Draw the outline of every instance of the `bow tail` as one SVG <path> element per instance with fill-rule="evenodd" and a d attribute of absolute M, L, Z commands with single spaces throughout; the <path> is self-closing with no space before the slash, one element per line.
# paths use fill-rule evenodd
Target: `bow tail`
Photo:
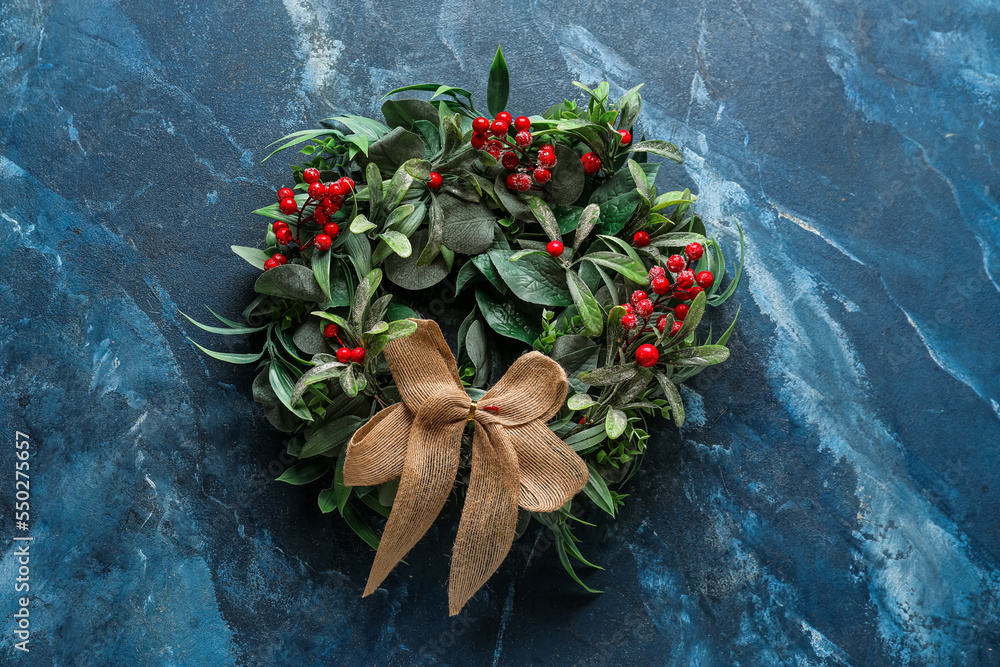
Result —
<path fill-rule="evenodd" d="M 454 406 L 445 401 L 430 399 L 419 411 L 409 432 L 409 439 L 397 494 L 376 554 L 363 597 L 373 593 L 395 566 L 427 531 L 442 508 L 453 486 L 459 463 L 462 431 L 466 423 L 453 419 Z"/>
<path fill-rule="evenodd" d="M 454 547 L 449 584 L 449 601 L 450 615 L 454 616 L 498 568 L 510 550 L 516 531 L 519 490 L 517 456 L 502 426 L 491 424 L 485 428 L 477 421 L 475 425 L 470 481 Z"/>

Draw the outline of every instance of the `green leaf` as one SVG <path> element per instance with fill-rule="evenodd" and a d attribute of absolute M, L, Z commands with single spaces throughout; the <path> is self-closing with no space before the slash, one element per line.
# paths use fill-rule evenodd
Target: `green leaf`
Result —
<path fill-rule="evenodd" d="M 566 276 L 570 293 L 584 324 L 585 330 L 588 336 L 595 336 L 600 335 L 603 329 L 603 312 L 589 288 L 580 276 L 572 269 L 567 269 Z M 515 291 L 519 296 L 521 294 Z"/>
<path fill-rule="evenodd" d="M 570 449 L 577 453 L 585 453 L 590 449 L 599 445 L 608 438 L 608 433 L 603 424 L 599 424 L 596 426 L 591 426 L 579 432 L 574 434 L 563 440 Z"/>
<path fill-rule="evenodd" d="M 265 161 L 270 157 L 276 153 L 291 147 L 313 139 L 322 136 L 334 134 L 339 134 L 339 131 L 328 128 L 321 128 L 319 129 L 303 130 L 287 135 L 276 141 L 271 143 L 267 147 L 272 146 L 283 141 L 286 142 L 270 153 L 261 162 Z"/>
<path fill-rule="evenodd" d="M 235 326 L 217 327 L 206 325 L 200 323 L 178 309 L 178 312 L 196 326 L 208 332 L 225 335 L 242 335 L 256 332 L 265 329 L 266 325 L 258 327 Z"/>
<path fill-rule="evenodd" d="M 591 386 L 602 386 L 615 385 L 630 380 L 638 374 L 639 368 L 635 362 L 631 362 L 626 364 L 601 367 L 580 374 L 580 380 L 585 383 Z"/>
<path fill-rule="evenodd" d="M 353 336 L 353 330 L 350 324 L 345 319 L 334 313 L 323 311 L 314 311 L 310 314 L 325 319 L 336 324 L 340 327 L 344 329 Z"/>
<path fill-rule="evenodd" d="M 338 450 L 346 444 L 354 434 L 367 420 L 356 415 L 348 415 L 332 421 L 314 430 L 312 434 L 308 437 L 299 455 L 302 459 Z"/>
<path fill-rule="evenodd" d="M 315 302 L 322 302 L 326 299 L 326 295 L 314 276 L 313 271 L 306 267 L 298 264 L 284 264 L 271 269 L 261 274 L 253 287 L 257 293 L 286 298 Z"/>
<path fill-rule="evenodd" d="M 539 249 L 525 249 L 523 250 L 517 251 L 511 254 L 508 261 L 513 262 L 517 261 L 523 257 L 530 255 L 548 255 L 547 251 Z"/>
<path fill-rule="evenodd" d="M 595 594 L 601 593 L 602 591 L 589 587 L 580 579 L 568 558 L 567 552 L 567 548 L 571 547 L 575 549 L 575 547 L 570 540 L 557 537 L 556 544 L 557 554 L 564 568 L 573 580 L 587 592 Z"/>
<path fill-rule="evenodd" d="M 363 234 L 358 234 L 352 233 L 347 235 L 344 245 L 359 280 L 363 279 L 372 269 L 371 245 L 368 238 Z"/>
<path fill-rule="evenodd" d="M 519 302 L 507 299 L 499 302 L 483 289 L 476 289 L 476 301 L 488 325 L 495 331 L 501 335 L 521 341 L 530 346 L 541 333 L 539 313 L 528 309 L 526 305 Z"/>
<path fill-rule="evenodd" d="M 704 245 L 708 242 L 703 235 L 690 232 L 675 232 L 655 236 L 650 245 L 661 248 L 684 247 L 691 243 L 699 243 Z"/>
<path fill-rule="evenodd" d="M 605 427 L 609 438 L 614 439 L 619 437 L 624 433 L 627 423 L 627 419 L 623 411 L 613 408 L 608 411 L 605 421 Z"/>
<path fill-rule="evenodd" d="M 487 88 L 487 107 L 490 114 L 495 117 L 499 113 L 505 110 L 507 104 L 510 89 L 508 68 L 504 57 L 501 48 L 498 46 L 489 74 Z"/>
<path fill-rule="evenodd" d="M 349 228 L 352 233 L 357 234 L 362 234 L 377 227 L 374 223 L 370 222 L 364 214 L 358 214 L 352 221 Z"/>
<path fill-rule="evenodd" d="M 343 515 L 344 509 L 351 494 L 351 487 L 344 486 L 344 465 L 346 457 L 346 447 L 339 454 L 336 464 L 333 487 L 334 491 L 334 499 L 339 512 Z"/>
<path fill-rule="evenodd" d="M 534 214 L 524 199 L 523 196 L 508 189 L 505 174 L 502 173 L 497 175 L 493 184 L 493 188 L 500 205 L 516 219 L 524 221 L 530 221 L 534 219 Z"/>
<path fill-rule="evenodd" d="M 589 475 L 588 480 L 583 490 L 590 499 L 599 507 L 613 517 L 615 516 L 614 502 L 605 481 L 592 465 L 588 464 Z"/>
<path fill-rule="evenodd" d="M 268 378 L 271 386 L 277 396 L 286 407 L 297 416 L 308 421 L 312 421 L 313 417 L 309 410 L 299 402 L 293 402 L 292 397 L 295 383 L 289 374 L 280 363 L 271 363 L 268 370 Z"/>
<path fill-rule="evenodd" d="M 670 407 L 671 415 L 675 424 L 678 428 L 683 425 L 685 417 L 685 413 L 682 399 L 677 387 L 664 373 L 654 370 L 654 374 L 660 385 L 666 399 Z"/>
<path fill-rule="evenodd" d="M 339 115 L 325 120 L 339 122 L 345 126 L 353 132 L 366 135 L 372 140 L 376 140 L 385 134 L 389 132 L 389 128 L 377 121 L 366 117 L 351 115 Z"/>
<path fill-rule="evenodd" d="M 408 257 L 412 254 L 412 249 L 408 238 L 399 232 L 393 231 L 388 231 L 378 235 L 380 238 L 386 242 L 394 253 L 401 257 Z"/>
<path fill-rule="evenodd" d="M 592 263 L 612 269 L 630 280 L 639 284 L 644 285 L 648 283 L 648 273 L 641 261 L 637 261 L 629 257 L 620 255 L 613 252 L 592 252 L 581 258 Z"/>
<path fill-rule="evenodd" d="M 488 253 L 493 264 L 507 285 L 519 299 L 536 304 L 554 306 L 566 306 L 573 303 L 573 297 L 567 285 L 567 273 L 561 265 L 548 256 L 535 254 L 525 256 L 514 262 L 509 261 L 513 254 L 509 251 L 493 250 Z"/>
<path fill-rule="evenodd" d="M 561 240 L 561 237 L 557 220 L 549 206 L 539 197 L 532 195 L 527 195 L 523 197 L 531 209 L 535 218 L 541 226 L 543 230 L 550 240 Z"/>
<path fill-rule="evenodd" d="M 552 176 L 549 187 L 552 195 L 552 203 L 557 206 L 569 205 L 575 202 L 582 194 L 585 184 L 585 175 L 580 159 L 572 149 L 561 143 L 554 143 L 557 164 L 551 169 Z"/>
<path fill-rule="evenodd" d="M 578 222 L 574 239 L 573 248 L 577 250 L 600 220 L 600 205 L 596 204 L 590 204 L 582 210 Z"/>
<path fill-rule="evenodd" d="M 389 128 L 401 127 L 408 130 L 416 120 L 425 120 L 436 125 L 438 120 L 438 110 L 428 102 L 420 99 L 403 99 L 401 100 L 389 100 L 383 103 L 381 110 Z"/>
<path fill-rule="evenodd" d="M 239 354 L 241 353 L 229 353 L 215 352 L 204 347 L 188 337 L 188 340 L 204 353 L 216 359 L 230 363 L 237 364 L 248 364 L 258 361 L 263 355 L 264 349 L 257 353 Z"/>
<path fill-rule="evenodd" d="M 720 363 L 728 359 L 730 352 L 724 345 L 705 345 L 684 348 L 668 353 L 661 358 L 662 362 L 668 365 L 679 366 L 706 366 Z"/>
<path fill-rule="evenodd" d="M 600 235 L 598 236 L 610 246 L 616 246 L 622 250 L 626 255 L 637 263 L 642 264 L 642 260 L 631 245 L 630 245 L 624 240 L 614 236 Z"/>
<path fill-rule="evenodd" d="M 567 406 L 570 410 L 576 411 L 586 409 L 597 403 L 596 400 L 588 394 L 582 393 L 577 393 L 568 399 Z"/>
<path fill-rule="evenodd" d="M 672 191 L 664 193 L 658 196 L 653 200 L 651 210 L 655 212 L 667 207 L 684 203 L 689 204 L 697 201 L 698 197 L 691 193 L 688 188 L 683 191 Z"/>
<path fill-rule="evenodd" d="M 419 290 L 428 288 L 438 283 L 448 275 L 448 267 L 442 254 L 437 255 L 430 263 L 423 265 L 419 264 L 419 259 L 411 253 L 409 257 L 401 257 L 395 254 L 390 255 L 385 262 L 386 277 L 395 284 L 409 290 Z M 419 247 L 426 242 L 427 230 L 419 230 L 410 237 L 409 241 L 412 246 Z"/>
<path fill-rule="evenodd" d="M 366 168 L 366 180 L 370 207 L 372 211 L 377 210 L 382 200 L 382 180 L 380 171 L 378 165 L 371 161 Z"/>
<path fill-rule="evenodd" d="M 590 197 L 590 202 L 599 204 L 601 208 L 601 221 L 597 228 L 600 234 L 614 235 L 621 231 L 641 200 L 630 172 L 626 170 L 619 170 L 609 179 L 595 190 Z M 654 182 L 659 168 L 659 164 L 639 164 L 640 167 L 646 175 L 648 182 Z"/>
<path fill-rule="evenodd" d="M 355 292 L 354 302 L 352 307 L 350 320 L 354 331 L 361 331 L 363 323 L 363 316 L 370 300 L 375 293 L 382 279 L 382 271 L 379 269 L 373 269 L 359 284 Z"/>
<path fill-rule="evenodd" d="M 429 180 L 431 171 L 431 167 L 430 163 L 422 159 L 413 159 L 406 161 L 402 166 L 406 173 L 416 180 L 424 182 Z"/>
<path fill-rule="evenodd" d="M 355 533 L 371 547 L 377 550 L 379 546 L 379 538 L 361 516 L 357 512 L 350 503 L 343 507 L 343 516 L 345 520 Z"/>
<path fill-rule="evenodd" d="M 412 320 L 404 319 L 390 322 L 388 327 L 387 336 L 388 341 L 395 340 L 406 336 L 416 331 L 418 324 Z"/>
<path fill-rule="evenodd" d="M 690 303 L 688 313 L 680 330 L 670 339 L 674 344 L 678 344 L 685 339 L 697 326 L 700 322 L 704 314 L 706 305 L 706 296 L 703 291 L 697 295 L 695 299 Z"/>
<path fill-rule="evenodd" d="M 256 268 L 262 270 L 264 269 L 264 264 L 271 256 L 264 251 L 256 248 L 232 245 L 231 250 Z"/>
<path fill-rule="evenodd" d="M 363 388 L 355 371 L 353 365 L 349 365 L 339 376 L 341 388 L 346 395 L 353 398 L 358 395 L 359 391 Z M 363 376 L 359 379 L 363 380 Z"/>
<path fill-rule="evenodd" d="M 384 197 L 384 204 L 386 209 L 395 209 L 405 196 L 415 179 L 405 170 L 405 164 L 397 169 L 391 180 Z M 409 160 L 408 162 L 415 162 L 415 160 Z"/>
<path fill-rule="evenodd" d="M 386 135 L 371 145 L 368 155 L 371 162 L 377 165 L 382 172 L 389 173 L 395 173 L 400 166 L 411 159 L 421 159 L 425 158 L 426 148 L 425 143 L 420 136 L 401 127 L 395 127 Z"/>
<path fill-rule="evenodd" d="M 484 204 L 474 204 L 449 195 L 442 195 L 437 198 L 442 210 L 443 230 L 442 235 L 443 245 L 457 253 L 468 255 L 477 255 L 489 248 L 493 243 L 495 216 Z"/>
<path fill-rule="evenodd" d="M 264 368 L 255 378 L 252 383 L 252 394 L 253 400 L 261 405 L 266 418 L 275 428 L 283 432 L 290 433 L 295 431 L 301 426 L 301 420 L 283 405 L 270 385 L 268 368 L 269 364 L 265 364 Z"/>
<path fill-rule="evenodd" d="M 331 250 L 322 251 L 315 249 L 310 258 L 310 265 L 315 279 L 321 290 L 326 297 L 327 301 L 332 301 L 330 268 L 331 258 Z"/>
<path fill-rule="evenodd" d="M 643 171 L 639 164 L 631 159 L 627 159 L 627 165 L 636 187 L 636 189 L 643 198 L 648 202 L 651 196 L 649 184 Z"/>
<path fill-rule="evenodd" d="M 476 370 L 476 374 L 472 382 L 473 386 L 482 386 L 489 378 L 489 357 L 486 334 L 483 324 L 476 318 L 470 325 L 465 335 L 465 348 L 469 358 Z"/>
<path fill-rule="evenodd" d="M 416 262 L 417 266 L 425 266 L 429 264 L 438 257 L 443 243 L 443 230 L 444 226 L 443 213 L 436 196 L 430 195 L 430 206 L 428 219 L 427 240 Z"/>
<path fill-rule="evenodd" d="M 293 485 L 302 485 L 310 483 L 317 480 L 329 471 L 331 463 L 327 458 L 301 461 L 292 466 L 276 479 Z"/>
<path fill-rule="evenodd" d="M 674 144 L 670 142 L 658 140 L 649 140 L 634 144 L 630 147 L 630 151 L 635 152 L 646 152 L 665 157 L 679 164 L 683 162 L 683 157 L 678 147 Z"/>
<path fill-rule="evenodd" d="M 343 371 L 347 364 L 334 361 L 316 365 L 304 373 L 295 383 L 290 399 L 291 403 L 296 404 L 302 397 L 309 386 L 339 376 Z"/>

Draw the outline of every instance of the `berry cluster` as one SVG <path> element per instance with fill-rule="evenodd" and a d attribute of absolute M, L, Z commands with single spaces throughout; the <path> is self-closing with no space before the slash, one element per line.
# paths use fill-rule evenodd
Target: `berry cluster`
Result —
<path fill-rule="evenodd" d="M 345 363 L 353 362 L 359 364 L 364 364 L 366 353 L 364 348 L 360 346 L 353 348 L 347 347 L 339 335 L 339 326 L 333 322 L 325 326 L 323 333 L 326 338 L 335 338 L 339 342 L 341 346 L 336 352 L 336 357 L 338 362 Z"/>
<path fill-rule="evenodd" d="M 691 243 L 685 249 L 685 255 L 671 255 L 667 260 L 665 269 L 661 266 L 652 267 L 648 274 L 655 300 L 651 300 L 645 291 L 637 290 L 632 293 L 629 303 L 623 304 L 626 312 L 621 321 L 626 330 L 635 332 L 625 344 L 626 349 L 641 335 L 655 330 L 663 334 L 666 327 L 667 312 L 672 312 L 674 320 L 668 336 L 675 336 L 680 330 L 689 311 L 689 302 L 714 283 L 714 274 L 705 270 L 696 275 L 690 266 L 704 255 L 704 247 L 699 243 Z M 636 349 L 635 358 L 640 367 L 650 367 L 655 365 L 659 358 L 659 352 L 653 344 L 643 344 Z M 654 315 L 658 310 L 667 311 L 660 314 L 652 325 Z M 665 305 L 672 299 L 677 301 L 673 306 Z M 673 283 L 668 276 L 668 270 L 674 277 Z"/>
<path fill-rule="evenodd" d="M 470 141 L 471 145 L 478 150 L 485 150 L 511 172 L 506 181 L 508 189 L 519 192 L 535 189 L 539 189 L 551 180 L 551 170 L 556 164 L 554 145 L 547 143 L 541 144 L 533 158 L 529 150 L 535 140 L 531 132 L 531 120 L 524 116 L 513 117 L 505 111 L 497 114 L 493 121 L 482 116 L 473 120 L 473 134 Z M 514 133 L 513 141 L 510 137 L 512 129 Z"/>
<path fill-rule="evenodd" d="M 334 182 L 322 183 L 319 170 L 315 168 L 307 168 L 302 173 L 304 182 L 308 184 L 306 200 L 300 208 L 295 199 L 294 189 L 285 187 L 278 191 L 279 210 L 284 214 L 290 216 L 297 214 L 294 233 L 286 222 L 278 220 L 273 223 L 272 228 L 278 244 L 282 246 L 288 246 L 294 242 L 302 251 L 313 245 L 320 251 L 329 250 L 340 231 L 338 223 L 331 221 L 341 208 L 345 197 L 355 190 L 355 183 L 350 177 L 343 177 Z M 288 262 L 288 257 L 282 253 L 277 253 L 265 262 L 265 271 Z M 302 243 L 300 236 L 303 230 L 313 233 L 307 242 Z M 316 229 L 311 229 L 308 225 L 314 225 Z"/>

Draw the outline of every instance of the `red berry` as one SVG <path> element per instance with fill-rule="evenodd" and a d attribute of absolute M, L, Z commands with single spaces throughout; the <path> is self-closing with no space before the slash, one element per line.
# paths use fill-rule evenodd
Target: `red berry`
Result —
<path fill-rule="evenodd" d="M 362 347 L 357 347 L 350 351 L 350 360 L 355 363 L 362 364 L 365 360 L 365 349 Z"/>
<path fill-rule="evenodd" d="M 673 273 L 677 273 L 685 269 L 686 263 L 683 257 L 675 254 L 670 256 L 667 261 L 667 269 Z"/>
<path fill-rule="evenodd" d="M 689 296 L 688 298 L 693 300 L 696 296 L 705 290 L 700 286 L 696 285 L 688 290 Z"/>
<path fill-rule="evenodd" d="M 276 233 L 277 242 L 281 245 L 288 245 L 291 241 L 293 237 L 292 233 L 290 229 L 286 227 L 279 229 Z"/>
<path fill-rule="evenodd" d="M 640 230 L 634 234 L 633 240 L 636 247 L 646 247 L 650 242 L 650 237 L 648 233 Z"/>
<path fill-rule="evenodd" d="M 545 143 L 540 146 L 539 147 L 539 151 L 545 151 L 554 152 L 554 148 L 553 144 L 549 143 Z"/>
<path fill-rule="evenodd" d="M 520 163 L 520 160 L 517 154 L 512 151 L 508 151 L 502 154 L 501 163 L 507 169 L 516 169 Z"/>
<path fill-rule="evenodd" d="M 335 223 L 328 223 L 323 226 L 323 233 L 333 239 L 337 237 L 339 233 L 339 226 Z"/>
<path fill-rule="evenodd" d="M 649 269 L 648 275 L 648 279 L 651 281 L 658 277 L 665 277 L 666 273 L 663 267 L 659 266 L 654 266 Z"/>
<path fill-rule="evenodd" d="M 519 132 L 529 130 L 531 126 L 531 122 L 530 119 L 524 116 L 518 116 L 513 122 L 515 129 Z"/>
<path fill-rule="evenodd" d="M 343 183 L 339 181 L 327 184 L 327 194 L 333 197 L 342 197 L 346 194 L 348 190 Z"/>
<path fill-rule="evenodd" d="M 618 131 L 621 136 L 621 142 L 620 140 L 621 145 L 627 145 L 631 143 L 632 139 L 631 133 L 627 130 L 622 129 Z"/>
<path fill-rule="evenodd" d="M 675 321 L 671 328 L 670 336 L 676 335 L 683 325 L 683 321 Z"/>
<path fill-rule="evenodd" d="M 314 199 L 319 199 L 325 195 L 327 191 L 327 187 L 323 184 L 318 182 L 316 182 L 309 185 L 308 190 L 308 195 Z"/>
<path fill-rule="evenodd" d="M 488 131 L 490 127 L 490 122 L 487 118 L 483 117 L 478 117 L 473 120 L 472 125 L 474 132 L 479 133 L 484 133 Z"/>
<path fill-rule="evenodd" d="M 339 332 L 339 328 L 337 324 L 331 323 L 326 325 L 323 331 L 324 336 L 328 338 L 332 338 L 337 336 Z"/>
<path fill-rule="evenodd" d="M 580 158 L 586 175 L 592 175 L 597 173 L 602 168 L 600 157 L 595 153 L 591 152 L 585 154 Z"/>
<path fill-rule="evenodd" d="M 302 173 L 303 179 L 306 183 L 313 184 L 320 180 L 320 173 L 318 169 L 314 168 L 306 168 Z"/>
<path fill-rule="evenodd" d="M 507 181 L 508 188 L 515 191 L 522 192 L 531 188 L 531 179 L 526 173 L 515 173 L 508 176 Z"/>
<path fill-rule="evenodd" d="M 333 215 L 340 210 L 342 203 L 342 198 L 338 197 L 326 196 L 323 201 L 323 210 L 328 215 Z"/>
<path fill-rule="evenodd" d="M 328 235 L 324 234 L 318 234 L 314 240 L 314 244 L 317 249 L 321 251 L 325 251 L 329 250 L 332 244 L 332 239 Z"/>
<path fill-rule="evenodd" d="M 711 272 L 707 271 L 703 271 L 698 273 L 696 277 L 696 281 L 699 286 L 706 289 L 712 286 L 714 282 L 714 276 Z"/>
<path fill-rule="evenodd" d="M 652 279 L 651 283 L 653 292 L 659 295 L 664 295 L 670 290 L 670 281 L 664 276 L 657 276 Z"/>
<path fill-rule="evenodd" d="M 280 253 L 275 253 L 277 254 L 272 255 L 271 259 L 273 259 L 280 265 L 287 264 L 288 260 L 285 255 Z"/>
<path fill-rule="evenodd" d="M 276 260 L 272 258 L 268 258 L 264 263 L 264 270 L 267 271 L 280 265 Z"/>
<path fill-rule="evenodd" d="M 693 286 L 695 282 L 694 274 L 693 271 L 685 270 L 678 273 L 676 281 L 677 286 L 682 289 L 687 289 Z"/>
<path fill-rule="evenodd" d="M 512 124 L 513 118 L 511 114 L 505 111 L 496 114 L 496 120 L 499 120 L 503 122 L 508 126 Z"/>
<path fill-rule="evenodd" d="M 648 295 L 642 290 L 637 290 L 632 293 L 630 299 L 630 303 L 634 306 L 640 301 L 647 298 Z"/>
<path fill-rule="evenodd" d="M 289 198 L 282 199 L 279 205 L 279 210 L 283 213 L 287 215 L 294 213 L 298 210 L 298 206 L 294 198 L 288 197 Z"/>
<path fill-rule="evenodd" d="M 665 314 L 659 316 L 655 325 L 658 331 L 661 333 L 664 331 L 667 319 L 667 317 Z"/>
<path fill-rule="evenodd" d="M 539 151 L 537 158 L 538 166 L 549 169 L 555 166 L 556 162 L 556 158 L 554 150 L 543 150 L 545 149 Z"/>
<path fill-rule="evenodd" d="M 522 148 L 526 148 L 531 145 L 533 141 L 533 137 L 531 133 L 527 131 L 519 131 L 515 136 L 515 142 L 518 146 Z"/>
<path fill-rule="evenodd" d="M 327 224 L 329 217 L 326 213 L 321 206 L 317 206 L 314 210 L 313 217 L 316 223 L 321 226 Z"/>
<path fill-rule="evenodd" d="M 496 136 L 505 136 L 508 131 L 508 124 L 503 121 L 498 119 L 493 121 L 490 128 L 492 133 Z"/>
<path fill-rule="evenodd" d="M 277 194 L 279 202 L 284 199 L 289 198 L 294 198 L 295 192 L 290 188 L 285 187 L 280 189 Z"/>
<path fill-rule="evenodd" d="M 546 247 L 546 251 L 553 257 L 557 257 L 561 256 L 564 251 L 564 245 L 561 241 L 553 240 L 548 243 Z"/>
<path fill-rule="evenodd" d="M 276 233 L 280 228 L 288 227 L 287 223 L 283 221 L 277 220 L 272 225 L 272 231 Z"/>
<path fill-rule="evenodd" d="M 550 170 L 542 167 L 536 167 L 533 172 L 533 178 L 538 184 L 543 185 L 548 182 L 551 178 L 551 174 Z"/>
<path fill-rule="evenodd" d="M 355 189 L 355 182 L 349 177 L 343 177 L 338 179 L 337 183 L 341 184 L 344 189 L 344 193 L 347 194 Z"/>
<path fill-rule="evenodd" d="M 430 178 L 427 184 L 430 189 L 436 190 L 440 188 L 443 182 L 443 178 L 440 173 L 436 172 L 430 172 Z"/>
<path fill-rule="evenodd" d="M 337 361 L 343 363 L 348 363 L 351 358 L 351 349 L 346 347 L 342 347 L 337 350 L 336 355 Z"/>
<path fill-rule="evenodd" d="M 635 310 L 637 315 L 645 319 L 651 315 L 653 311 L 653 304 L 648 298 L 638 301 L 635 305 Z"/>
<path fill-rule="evenodd" d="M 488 139 L 486 134 L 478 132 L 472 135 L 471 140 L 471 144 L 475 149 L 479 150 L 483 148 L 486 144 Z"/>
<path fill-rule="evenodd" d="M 636 351 L 635 358 L 637 362 L 641 367 L 648 368 L 654 366 L 657 362 L 659 358 L 659 352 L 653 345 L 647 344 L 642 344 Z"/>
<path fill-rule="evenodd" d="M 626 330 L 631 330 L 635 329 L 638 325 L 637 319 L 635 315 L 630 313 L 623 316 L 621 321 L 623 326 Z"/>
<path fill-rule="evenodd" d="M 622 306 L 626 311 L 629 314 L 634 314 L 634 310 L 633 306 L 629 303 L 625 303 L 627 304 L 622 304 Z"/>
<path fill-rule="evenodd" d="M 692 243 L 686 246 L 685 252 L 689 260 L 695 261 L 699 259 L 703 256 L 704 249 L 700 243 Z"/>
<path fill-rule="evenodd" d="M 686 291 L 678 290 L 674 290 L 673 297 L 680 301 L 687 301 L 691 299 L 691 295 Z"/>
<path fill-rule="evenodd" d="M 674 313 L 675 319 L 680 320 L 684 320 L 689 312 L 689 305 L 682 303 L 677 305 L 674 309 Z"/>

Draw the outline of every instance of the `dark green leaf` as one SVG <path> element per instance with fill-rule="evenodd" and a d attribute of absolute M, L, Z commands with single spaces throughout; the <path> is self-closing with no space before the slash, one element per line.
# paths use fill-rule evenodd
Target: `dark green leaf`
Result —
<path fill-rule="evenodd" d="M 670 142 L 658 140 L 649 140 L 634 144 L 629 148 L 633 152 L 646 152 L 665 157 L 677 163 L 683 163 L 683 158 L 678 146 Z"/>
<path fill-rule="evenodd" d="M 599 424 L 585 429 L 564 439 L 565 444 L 578 453 L 585 453 L 589 450 L 607 439 L 606 429 L 604 424 Z"/>
<path fill-rule="evenodd" d="M 578 249 L 582 243 L 593 229 L 599 222 L 601 210 L 599 204 L 590 204 L 581 211 L 574 239 L 573 248 Z"/>
<path fill-rule="evenodd" d="M 648 283 L 648 273 L 642 263 L 631 258 L 612 252 L 591 252 L 583 257 L 583 259 L 614 270 L 630 280 L 639 284 L 644 285 Z"/>
<path fill-rule="evenodd" d="M 285 264 L 271 269 L 260 275 L 255 284 L 254 288 L 257 293 L 305 301 L 322 302 L 326 299 L 326 295 L 316 280 L 312 271 L 304 266 L 297 264 Z"/>
<path fill-rule="evenodd" d="M 569 289 L 574 303 L 583 321 L 586 332 L 589 336 L 598 336 L 603 330 L 603 313 L 591 291 L 581 277 L 572 269 L 568 269 L 566 273 Z"/>
<path fill-rule="evenodd" d="M 678 366 L 705 366 L 724 362 L 729 356 L 729 350 L 721 345 L 706 345 L 679 349 L 664 355 L 661 360 L 664 364 Z"/>
<path fill-rule="evenodd" d="M 588 464 L 589 475 L 588 480 L 583 490 L 590 499 L 599 507 L 613 517 L 615 516 L 615 510 L 614 503 L 609 490 L 604 480 L 594 467 Z"/>
<path fill-rule="evenodd" d="M 580 380 L 592 386 L 605 386 L 618 384 L 629 380 L 639 373 L 639 368 L 636 363 L 632 362 L 626 364 L 602 367 L 589 371 L 580 374 Z"/>
<path fill-rule="evenodd" d="M 528 195 L 523 197 L 528 204 L 535 218 L 543 230 L 550 240 L 561 240 L 561 237 L 557 220 L 549 206 L 539 197 L 532 195 Z"/>
<path fill-rule="evenodd" d="M 187 339 L 191 342 L 203 352 L 208 355 L 219 360 L 235 364 L 246 364 L 255 362 L 259 360 L 263 354 L 263 350 L 257 353 L 244 354 L 236 353 L 227 353 L 215 352 L 206 348 L 189 338 Z"/>
<path fill-rule="evenodd" d="M 379 545 L 379 538 L 361 516 L 357 512 L 350 503 L 343 507 L 343 516 L 345 520 L 355 533 L 371 547 L 377 550 Z"/>
<path fill-rule="evenodd" d="M 439 255 L 427 265 L 419 265 L 417 257 L 412 253 L 408 258 L 393 254 L 386 259 L 385 265 L 386 275 L 389 280 L 403 288 L 411 290 L 421 290 L 436 284 L 445 278 L 448 274 L 448 268 L 442 255 Z M 411 236 L 410 243 L 419 248 L 426 242 L 427 230 L 419 230 Z"/>
<path fill-rule="evenodd" d="M 574 302 L 568 287 L 565 269 L 547 255 L 527 255 L 515 261 L 510 261 L 513 254 L 509 251 L 494 250 L 489 252 L 490 259 L 506 284 L 519 299 L 536 304 L 554 306 L 567 306 Z"/>
<path fill-rule="evenodd" d="M 255 378 L 252 384 L 252 392 L 253 400 L 262 406 L 265 417 L 278 430 L 288 433 L 295 431 L 301 423 L 301 420 L 284 406 L 270 385 L 269 376 L 269 370 L 266 366 Z"/>
<path fill-rule="evenodd" d="M 300 458 L 306 458 L 339 450 L 348 442 L 353 435 L 367 420 L 355 415 L 348 415 L 323 425 L 315 430 L 307 439 L 300 453 Z"/>
<path fill-rule="evenodd" d="M 573 150 L 564 144 L 560 143 L 554 143 L 557 164 L 551 169 L 552 177 L 549 185 L 552 196 L 552 203 L 557 206 L 572 204 L 579 198 L 583 191 L 585 183 L 585 175 L 579 158 Z"/>
<path fill-rule="evenodd" d="M 444 223 L 442 210 L 436 196 L 432 194 L 430 199 L 429 222 L 427 232 L 427 240 L 416 262 L 418 266 L 425 266 L 431 263 L 439 254 L 443 241 L 443 233 Z"/>
<path fill-rule="evenodd" d="M 541 333 L 539 312 L 528 309 L 527 305 L 511 300 L 496 301 L 486 290 L 476 289 L 476 301 L 486 321 L 494 331 L 504 336 L 519 340 L 530 346 Z"/>
<path fill-rule="evenodd" d="M 475 255 L 481 253 L 491 246 L 493 241 L 495 216 L 485 205 L 467 202 L 449 195 L 441 195 L 438 199 L 442 212 L 443 227 L 442 238 L 444 246 L 458 253 L 469 255 Z"/>
<path fill-rule="evenodd" d="M 352 306 L 350 319 L 352 326 L 355 331 L 361 331 L 363 328 L 363 316 L 370 300 L 375 293 L 382 279 L 382 271 L 378 269 L 372 269 L 367 275 L 359 284 L 355 293 L 354 302 Z"/>
<path fill-rule="evenodd" d="M 683 403 L 677 387 L 665 374 L 659 371 L 654 371 L 654 375 L 658 381 L 663 391 L 665 397 L 670 406 L 671 415 L 676 426 L 679 427 L 683 425 L 685 417 L 685 413 Z"/>
<path fill-rule="evenodd" d="M 317 480 L 329 471 L 332 462 L 326 458 L 305 461 L 301 461 L 297 463 L 284 472 L 277 480 L 294 485 L 302 485 L 310 483 Z"/>
<path fill-rule="evenodd" d="M 411 159 L 424 159 L 426 150 L 424 142 L 420 136 L 400 127 L 396 127 L 383 137 L 371 145 L 368 156 L 371 162 L 377 165 L 383 172 L 394 173 L 402 164 Z M 369 180 L 369 188 L 372 182 Z"/>
<path fill-rule="evenodd" d="M 388 100 L 384 102 L 381 109 L 389 128 L 401 127 L 408 130 L 416 120 L 423 120 L 437 125 L 438 119 L 438 110 L 428 102 L 418 99 L 404 99 L 400 100 Z"/>
<path fill-rule="evenodd" d="M 508 68 L 504 57 L 501 48 L 498 46 L 489 74 L 487 88 L 487 107 L 490 114 L 495 117 L 499 113 L 505 110 L 507 103 L 510 89 Z"/>

